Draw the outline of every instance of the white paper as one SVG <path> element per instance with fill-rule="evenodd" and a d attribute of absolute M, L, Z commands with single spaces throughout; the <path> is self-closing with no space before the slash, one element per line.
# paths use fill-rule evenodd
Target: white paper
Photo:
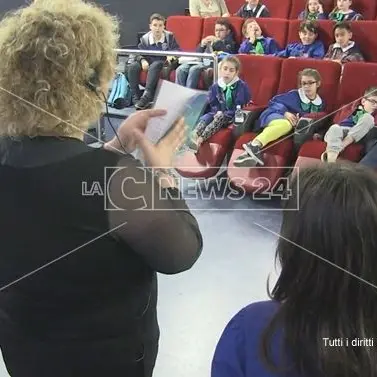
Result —
<path fill-rule="evenodd" d="M 154 143 L 157 143 L 168 131 L 173 125 L 178 118 L 184 115 L 187 105 L 191 101 L 196 97 L 200 96 L 204 98 L 199 98 L 199 103 L 203 102 L 203 107 L 205 103 L 206 94 L 200 91 L 192 89 L 167 81 L 163 80 L 160 84 L 157 94 L 155 103 L 153 107 L 157 109 L 163 109 L 167 110 L 167 114 L 165 116 L 153 118 L 149 120 L 145 133 L 147 138 Z"/>

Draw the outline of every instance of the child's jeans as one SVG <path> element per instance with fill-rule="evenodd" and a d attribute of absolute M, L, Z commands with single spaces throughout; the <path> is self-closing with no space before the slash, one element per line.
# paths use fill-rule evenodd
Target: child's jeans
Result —
<path fill-rule="evenodd" d="M 195 130 L 198 136 L 202 138 L 204 142 L 205 141 L 215 134 L 221 129 L 227 126 L 231 123 L 231 120 L 228 118 L 223 114 L 219 116 L 214 118 L 212 122 L 207 125 L 205 122 L 200 122 L 197 126 Z"/>
<path fill-rule="evenodd" d="M 351 136 L 356 144 L 363 139 L 367 134 L 374 126 L 374 119 L 372 115 L 368 114 L 364 114 L 357 124 L 352 127 L 347 127 L 341 126 L 337 124 L 332 125 L 326 133 L 324 139 L 327 144 L 326 151 L 332 151 L 338 153 L 342 152 L 342 142 L 346 136 Z"/>

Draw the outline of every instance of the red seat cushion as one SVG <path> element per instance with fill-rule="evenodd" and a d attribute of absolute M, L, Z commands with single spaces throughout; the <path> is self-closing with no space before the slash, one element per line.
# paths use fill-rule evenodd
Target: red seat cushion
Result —
<path fill-rule="evenodd" d="M 306 157 L 315 158 L 320 159 L 322 154 L 326 148 L 326 143 L 322 141 L 316 140 L 310 140 L 301 147 L 299 152 L 299 156 Z M 361 144 L 351 144 L 341 153 L 339 157 L 346 160 L 357 162 L 360 160 L 363 147 Z"/>
<path fill-rule="evenodd" d="M 188 151 L 178 158 L 175 165 L 177 172 L 184 177 L 201 178 L 209 178 L 215 176 L 221 167 L 225 157 L 231 146 L 232 142 L 232 137 L 233 127 L 229 127 L 226 129 L 222 129 L 210 138 L 207 142 L 203 143 L 199 149 L 197 154 L 191 151 Z"/>

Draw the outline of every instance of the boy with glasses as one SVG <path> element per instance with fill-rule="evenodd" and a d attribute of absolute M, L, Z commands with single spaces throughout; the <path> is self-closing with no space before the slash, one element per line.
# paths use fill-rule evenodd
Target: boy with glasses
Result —
<path fill-rule="evenodd" d="M 225 19 L 217 19 L 215 26 L 215 35 L 212 35 L 205 37 L 197 48 L 197 52 L 204 53 L 222 52 L 230 54 L 237 54 L 237 47 L 232 30 L 231 24 Z M 209 68 L 213 65 L 211 60 L 205 59 L 201 61 L 197 59 L 193 59 L 185 63 L 178 67 L 176 71 L 176 83 L 180 85 L 195 89 L 198 87 L 200 76 L 203 70 Z"/>
<path fill-rule="evenodd" d="M 377 109 L 377 87 L 370 87 L 365 92 L 360 104 L 350 116 L 338 124 L 335 124 L 331 126 L 325 135 L 324 139 L 327 144 L 326 151 L 321 155 L 321 160 L 327 162 L 335 162 L 337 159 L 339 154 L 348 146 L 353 143 L 364 142 L 377 137 L 376 129 L 374 128 L 375 124 L 374 116 Z"/>

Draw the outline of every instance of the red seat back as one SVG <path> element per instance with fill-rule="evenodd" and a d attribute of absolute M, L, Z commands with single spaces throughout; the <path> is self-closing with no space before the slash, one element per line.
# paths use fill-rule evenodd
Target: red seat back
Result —
<path fill-rule="evenodd" d="M 291 7 L 291 0 L 285 0 L 281 1 L 275 0 L 262 0 L 263 4 L 267 7 L 270 13 L 270 17 L 276 18 L 287 19 L 288 19 Z"/>
<path fill-rule="evenodd" d="M 233 15 L 245 4 L 245 0 L 227 0 L 225 1 L 230 14 Z"/>
<path fill-rule="evenodd" d="M 266 107 L 269 101 L 277 92 L 279 82 L 279 78 L 281 69 L 282 59 L 276 57 L 268 56 L 244 55 L 238 55 L 242 65 L 241 70 L 241 78 L 247 82 L 252 93 L 253 104 L 257 107 Z"/>
<path fill-rule="evenodd" d="M 264 36 L 274 38 L 276 42 L 281 49 L 284 49 L 286 45 L 286 41 L 288 30 L 288 24 L 289 24 L 288 20 L 277 19 L 267 18 L 260 18 L 255 21 L 261 26 L 262 32 Z"/>
<path fill-rule="evenodd" d="M 305 5 L 306 7 L 307 0 L 292 0 L 292 3 L 289 18 L 293 20 L 293 19 L 297 19 L 299 14 L 303 11 L 305 10 Z M 332 0 L 321 0 L 323 4 L 324 10 L 325 13 L 328 14 L 333 10 L 334 6 L 334 1 Z"/>
<path fill-rule="evenodd" d="M 230 23 L 232 25 L 233 31 L 235 35 L 235 39 L 238 44 L 241 42 L 242 38 L 242 27 L 244 20 L 243 18 L 237 17 L 228 17 L 230 18 L 226 18 Z M 215 31 L 215 27 L 216 21 L 220 18 L 218 17 L 209 17 L 204 19 L 203 26 L 202 38 L 203 38 L 210 35 L 214 35 Z M 186 33 L 191 33 L 191 29 L 190 31 L 186 30 Z"/>
<path fill-rule="evenodd" d="M 314 59 L 288 59 L 283 61 L 279 86 L 278 93 L 283 93 L 298 87 L 298 73 L 306 68 L 312 68 L 317 70 L 320 74 L 322 78 L 321 87 L 319 93 L 321 97 L 326 103 L 326 112 L 328 113 L 336 109 L 337 101 L 336 95 L 341 74 L 341 67 L 338 63 Z"/>
<path fill-rule="evenodd" d="M 377 5 L 376 1 L 370 0 L 353 0 L 352 3 L 352 9 L 363 15 L 364 20 L 374 20 L 376 16 L 377 10 Z"/>
<path fill-rule="evenodd" d="M 362 22 L 354 22 L 351 24 L 353 35 L 353 39 L 357 44 L 366 60 L 372 62 L 377 62 L 377 21 L 364 21 Z"/>
<path fill-rule="evenodd" d="M 343 106 L 351 104 L 362 97 L 366 89 L 371 86 L 377 86 L 377 63 L 352 62 L 345 65 L 344 68 L 342 80 L 339 87 L 338 104 Z M 349 113 L 349 108 L 344 109 L 339 109 L 334 121 L 338 121 L 344 119 L 344 114 Z"/>
<path fill-rule="evenodd" d="M 318 39 L 322 41 L 325 47 L 326 52 L 329 46 L 329 45 L 333 43 L 333 30 L 334 22 L 327 20 L 322 20 L 318 22 L 319 32 Z M 302 21 L 297 19 L 295 20 L 290 20 L 288 29 L 287 38 L 287 44 L 295 42 L 300 42 L 299 33 L 299 27 Z"/>
<path fill-rule="evenodd" d="M 171 16 L 167 18 L 167 30 L 173 32 L 180 46 L 183 51 L 195 51 L 197 46 L 201 39 L 203 24 L 203 19 L 199 17 L 175 16 Z"/>

